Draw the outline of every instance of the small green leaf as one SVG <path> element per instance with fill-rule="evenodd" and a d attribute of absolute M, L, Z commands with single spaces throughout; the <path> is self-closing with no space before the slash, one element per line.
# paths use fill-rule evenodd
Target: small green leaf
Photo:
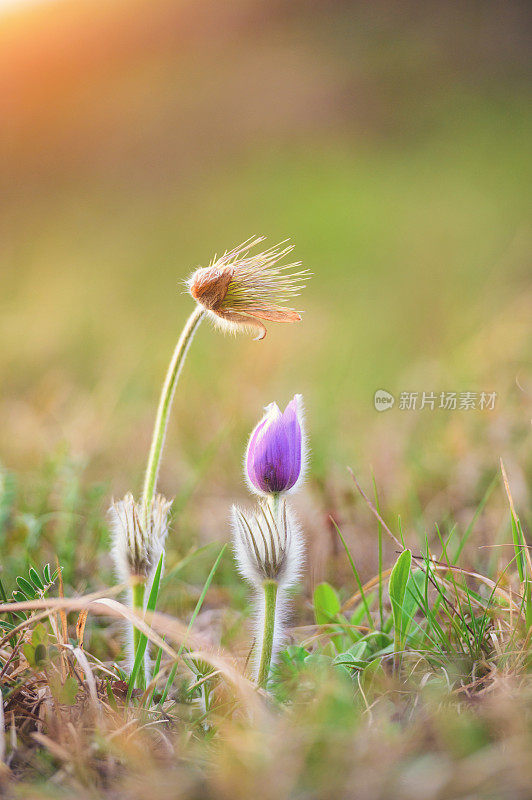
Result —
<path fill-rule="evenodd" d="M 108 700 L 111 707 L 114 711 L 118 711 L 118 706 L 112 689 L 111 685 L 108 680 L 105 685 Z"/>
<path fill-rule="evenodd" d="M 425 573 L 420 569 L 409 575 L 403 605 L 402 624 L 402 628 L 401 632 L 402 636 L 406 636 L 410 628 L 415 615 L 418 610 L 421 598 L 423 597 L 423 589 L 426 578 Z"/>
<path fill-rule="evenodd" d="M 74 705 L 79 690 L 79 686 L 76 680 L 71 676 L 67 677 L 64 684 L 61 684 L 61 681 L 58 675 L 53 675 L 49 681 L 50 689 L 55 700 L 59 703 L 65 705 Z"/>
<path fill-rule="evenodd" d="M 40 667 L 48 660 L 48 653 L 47 648 L 44 644 L 40 643 L 35 646 L 34 653 L 34 660 L 35 666 Z"/>
<path fill-rule="evenodd" d="M 343 664 L 345 663 L 340 663 L 335 660 L 333 664 L 334 669 L 337 674 L 341 675 L 346 678 L 352 679 L 352 672 L 349 668 L 349 665 Z"/>
<path fill-rule="evenodd" d="M 398 558 L 391 572 L 389 583 L 389 592 L 392 609 L 396 639 L 396 649 L 400 649 L 402 645 L 403 637 L 404 632 L 408 618 L 404 611 L 404 607 L 406 590 L 410 574 L 412 555 L 410 550 L 405 549 Z"/>
<path fill-rule="evenodd" d="M 325 624 L 332 622 L 341 609 L 341 603 L 333 587 L 329 584 L 325 582 L 318 585 L 315 589 L 313 598 L 315 618 L 318 625 Z"/>
<path fill-rule="evenodd" d="M 23 645 L 22 650 L 26 659 L 31 667 L 36 667 L 35 656 L 35 647 L 29 642 L 27 642 Z"/>
<path fill-rule="evenodd" d="M 50 564 L 48 563 L 44 566 L 43 570 L 43 574 L 44 580 L 46 584 L 50 584 L 52 582 L 51 577 L 50 568 Z"/>
<path fill-rule="evenodd" d="M 27 598 L 33 599 L 35 596 L 35 590 L 31 583 L 20 575 L 16 580 L 16 581 L 21 591 L 25 593 L 29 597 Z"/>
<path fill-rule="evenodd" d="M 68 676 L 62 688 L 61 697 L 61 702 L 67 705 L 74 705 L 77 695 L 79 691 L 79 686 L 77 682 L 73 676 Z"/>
<path fill-rule="evenodd" d="M 26 642 L 22 649 L 28 663 L 33 668 L 40 669 L 44 663 L 48 660 L 48 653 L 47 648 L 43 643 Z"/>
<path fill-rule="evenodd" d="M 368 649 L 368 645 L 367 642 L 357 642 L 345 652 L 338 655 L 334 660 L 334 664 L 343 664 L 348 667 L 357 668 L 363 668 L 367 662 L 364 657 Z"/>
<path fill-rule="evenodd" d="M 366 667 L 360 672 L 360 680 L 362 688 L 366 693 L 373 688 L 376 683 L 385 679 L 385 673 L 380 658 L 376 658 L 368 663 Z"/>
<path fill-rule="evenodd" d="M 35 588 L 39 591 L 44 591 L 45 587 L 37 571 L 33 567 L 29 569 L 29 576 L 32 583 Z"/>
<path fill-rule="evenodd" d="M 43 623 L 38 623 L 35 627 L 32 632 L 32 643 L 35 647 L 39 644 L 45 644 L 48 638 L 48 633 L 46 628 Z"/>

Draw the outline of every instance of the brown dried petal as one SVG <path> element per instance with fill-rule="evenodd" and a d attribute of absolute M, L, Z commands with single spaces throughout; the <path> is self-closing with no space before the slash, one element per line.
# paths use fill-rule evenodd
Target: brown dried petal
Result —
<path fill-rule="evenodd" d="M 271 308 L 249 309 L 248 312 L 251 316 L 261 319 L 283 323 L 292 323 L 301 321 L 301 315 L 297 312 L 291 309 L 287 309 L 279 307 L 273 307 Z"/>
<path fill-rule="evenodd" d="M 216 312 L 218 317 L 229 322 L 255 328 L 259 331 L 259 335 L 256 337 L 258 341 L 262 339 L 266 336 L 266 327 L 257 319 L 250 315 L 240 312 L 222 310 Z"/>
<path fill-rule="evenodd" d="M 194 274 L 190 286 L 190 290 L 193 297 L 206 308 L 210 310 L 216 311 L 222 303 L 227 293 L 228 287 L 234 272 L 234 269 L 230 267 L 225 267 L 221 269 L 216 267 L 205 267 L 197 270 Z"/>

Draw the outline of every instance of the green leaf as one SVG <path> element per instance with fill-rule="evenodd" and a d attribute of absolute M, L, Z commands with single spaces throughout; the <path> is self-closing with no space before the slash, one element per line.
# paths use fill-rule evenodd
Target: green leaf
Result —
<path fill-rule="evenodd" d="M 50 568 L 50 564 L 48 563 L 44 566 L 43 570 L 43 574 L 44 580 L 46 584 L 50 584 L 52 582 Z"/>
<path fill-rule="evenodd" d="M 317 586 L 314 592 L 313 598 L 315 618 L 318 625 L 326 624 L 334 621 L 336 616 L 341 611 L 341 604 L 335 590 L 330 584 L 323 582 Z"/>
<path fill-rule="evenodd" d="M 367 662 L 364 657 L 369 648 L 367 642 L 357 642 L 345 652 L 335 657 L 334 661 L 334 665 L 343 664 L 348 667 L 357 668 L 363 668 Z"/>
<path fill-rule="evenodd" d="M 46 628 L 44 624 L 40 623 L 33 628 L 32 634 L 32 643 L 35 647 L 39 644 L 46 644 L 48 637 L 48 633 Z"/>
<path fill-rule="evenodd" d="M 418 609 L 423 596 L 422 592 L 426 578 L 425 573 L 419 569 L 410 574 L 408 580 L 403 604 L 402 623 L 401 634 L 403 638 L 407 635 L 412 624 L 415 615 Z"/>
<path fill-rule="evenodd" d="M 29 576 L 32 583 L 35 588 L 39 591 L 43 592 L 45 588 L 43 583 L 37 571 L 33 567 L 29 569 Z"/>
<path fill-rule="evenodd" d="M 34 588 L 29 581 L 24 578 L 20 576 L 15 580 L 21 591 L 26 594 L 29 599 L 34 599 L 36 594 Z"/>
<path fill-rule="evenodd" d="M 359 678 L 363 691 L 367 692 L 373 688 L 375 683 L 384 681 L 385 677 L 385 673 L 380 658 L 376 658 L 368 663 L 361 672 Z"/>
<path fill-rule="evenodd" d="M 112 687 L 108 680 L 105 685 L 108 700 L 111 707 L 114 711 L 118 711 L 118 706 L 113 692 Z"/>
<path fill-rule="evenodd" d="M 50 689 L 54 698 L 58 703 L 66 705 L 74 705 L 79 690 L 79 686 L 75 678 L 71 676 L 67 677 L 63 685 L 58 674 L 50 675 L 49 682 Z"/>
<path fill-rule="evenodd" d="M 22 647 L 22 650 L 26 659 L 31 667 L 36 667 L 35 658 L 35 648 L 30 642 L 26 642 Z"/>
<path fill-rule="evenodd" d="M 59 694 L 59 702 L 70 706 L 74 705 L 79 689 L 78 683 L 74 677 L 68 676 L 63 685 Z"/>
<path fill-rule="evenodd" d="M 33 669 L 39 669 L 48 661 L 48 651 L 46 646 L 41 643 L 34 644 L 26 641 L 22 649 L 28 663 Z"/>
<path fill-rule="evenodd" d="M 48 653 L 47 648 L 44 644 L 40 643 L 35 646 L 34 653 L 34 661 L 36 667 L 41 667 L 47 662 L 48 658 Z"/>
<path fill-rule="evenodd" d="M 405 549 L 398 558 L 391 572 L 389 583 L 389 592 L 392 609 L 396 639 L 396 649 L 401 649 L 408 619 L 407 613 L 405 613 L 405 596 L 411 568 L 412 555 L 410 550 Z"/>

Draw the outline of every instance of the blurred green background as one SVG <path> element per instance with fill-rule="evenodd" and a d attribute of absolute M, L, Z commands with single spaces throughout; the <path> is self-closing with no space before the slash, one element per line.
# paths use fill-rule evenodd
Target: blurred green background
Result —
<path fill-rule="evenodd" d="M 104 499 L 140 486 L 161 381 L 178 333 L 192 306 L 182 284 L 192 269 L 254 234 L 295 241 L 296 255 L 315 274 L 297 306 L 305 311 L 302 325 L 271 327 L 264 342 L 222 336 L 205 325 L 196 339 L 178 390 L 160 482 L 166 495 L 193 499 L 191 525 L 206 537 L 224 538 L 228 504 L 244 495 L 240 461 L 247 436 L 268 401 L 286 403 L 295 392 L 304 393 L 313 456 L 307 493 L 300 502 L 319 562 L 328 512 L 335 511 L 353 538 L 361 523 L 342 508 L 351 486 L 344 466 L 350 464 L 367 487 L 373 471 L 386 503 L 408 521 L 422 508 L 429 525 L 457 509 L 474 509 L 502 455 L 510 471 L 516 503 L 529 508 L 532 284 L 530 266 L 531 107 L 528 14 L 524 2 L 420 3 L 237 0 L 233 2 L 84 2 L 13 7 L 0 16 L 1 265 L 0 304 L 0 462 L 29 476 L 59 452 L 85 471 L 86 481 L 102 481 Z M 390 391 L 497 391 L 495 411 L 375 411 L 372 394 L 380 387 Z"/>

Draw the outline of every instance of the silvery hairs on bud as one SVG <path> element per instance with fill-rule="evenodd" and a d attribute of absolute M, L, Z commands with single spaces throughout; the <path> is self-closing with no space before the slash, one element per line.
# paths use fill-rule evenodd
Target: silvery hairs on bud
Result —
<path fill-rule="evenodd" d="M 288 593 L 300 577 L 304 561 L 304 543 L 299 524 L 285 501 L 281 501 L 274 513 L 270 503 L 261 502 L 253 513 L 248 512 L 233 506 L 232 513 L 234 553 L 240 574 L 255 589 L 255 645 L 254 652 L 255 668 L 258 669 L 258 658 L 261 652 L 264 627 L 265 602 L 263 589 L 264 581 L 274 581 L 278 587 L 274 631 L 273 654 L 272 663 L 284 638 L 284 625 L 288 610 Z"/>
<path fill-rule="evenodd" d="M 147 525 L 143 525 L 142 506 L 136 502 L 132 494 L 128 492 L 122 500 L 112 503 L 109 512 L 111 521 L 112 541 L 111 553 L 114 563 L 118 580 L 129 585 L 130 605 L 132 605 L 132 585 L 139 582 L 147 587 L 151 585 L 158 563 L 164 551 L 164 544 L 168 530 L 168 518 L 171 502 L 166 500 L 162 495 L 157 495 L 151 504 Z M 132 668 L 135 655 L 135 634 L 132 626 L 127 624 L 127 664 Z M 144 667 L 147 675 L 149 671 L 149 663 L 148 648 L 146 650 Z"/>
<path fill-rule="evenodd" d="M 168 516 L 171 505 L 162 495 L 157 495 L 152 502 L 147 525 L 143 524 L 141 504 L 136 502 L 132 494 L 128 493 L 122 500 L 112 503 L 109 511 L 111 520 L 112 540 L 112 555 L 118 579 L 123 582 L 140 581 L 148 585 L 151 581 L 164 548 L 164 544 L 168 529 Z"/>

